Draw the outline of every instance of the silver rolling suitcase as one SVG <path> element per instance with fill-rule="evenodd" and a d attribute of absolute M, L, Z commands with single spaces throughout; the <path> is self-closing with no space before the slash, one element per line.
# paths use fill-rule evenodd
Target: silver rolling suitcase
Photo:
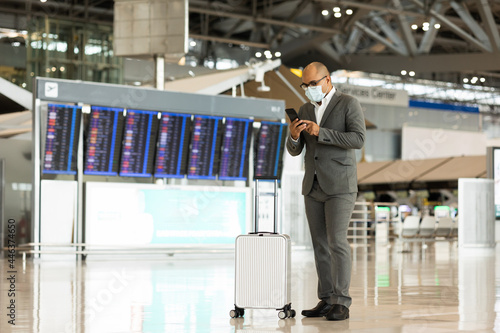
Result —
<path fill-rule="evenodd" d="M 295 317 L 296 312 L 291 307 L 290 297 L 291 291 L 290 285 L 291 247 L 290 236 L 277 233 L 277 220 L 278 215 L 277 206 L 278 198 L 277 179 L 274 180 L 274 232 L 258 232 L 259 204 L 259 178 L 255 179 L 255 216 L 254 231 L 246 235 L 241 235 L 236 238 L 235 245 L 235 309 L 230 311 L 231 318 L 244 317 L 244 309 L 277 309 L 279 319 Z"/>

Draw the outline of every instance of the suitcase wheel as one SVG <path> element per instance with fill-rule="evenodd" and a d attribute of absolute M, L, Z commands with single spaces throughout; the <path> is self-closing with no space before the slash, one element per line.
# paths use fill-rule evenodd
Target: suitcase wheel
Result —
<path fill-rule="evenodd" d="M 280 319 L 293 318 L 296 316 L 296 312 L 295 310 L 291 308 L 291 304 L 287 304 L 283 309 L 278 309 L 279 311 L 278 316 Z"/>
<path fill-rule="evenodd" d="M 243 317 L 245 313 L 243 308 L 239 308 L 235 306 L 235 309 L 230 311 L 230 317 L 233 318 Z"/>

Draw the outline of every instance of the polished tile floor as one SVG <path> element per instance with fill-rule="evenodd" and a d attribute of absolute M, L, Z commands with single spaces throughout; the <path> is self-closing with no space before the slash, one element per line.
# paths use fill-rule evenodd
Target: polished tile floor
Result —
<path fill-rule="evenodd" d="M 245 332 L 409 332 L 500 332 L 500 321 L 497 317 L 500 306 L 500 247 L 489 252 L 458 251 L 456 243 L 436 242 L 423 247 L 421 243 L 405 243 L 403 254 L 399 245 L 376 245 L 353 247 L 353 271 L 351 289 L 353 300 L 349 320 L 331 323 L 323 318 L 303 318 L 299 312 L 316 304 L 316 277 L 311 250 L 293 250 L 292 287 L 292 304 L 298 313 L 295 318 L 280 320 L 275 310 L 247 310 L 244 318 L 232 319 L 228 316 L 234 302 L 234 266 L 232 253 L 206 254 L 181 254 L 170 257 L 150 257 L 145 255 L 134 259 L 95 257 L 90 256 L 84 263 L 61 259 L 27 259 L 25 263 L 18 257 L 15 263 L 15 281 L 9 280 L 11 273 L 6 259 L 0 259 L 1 272 L 0 297 L 0 332 L 34 332 L 51 333 L 82 332 Z M 9 324 L 10 303 L 15 302 L 15 326 Z M 15 290 L 15 296 L 11 294 L 12 286 Z"/>

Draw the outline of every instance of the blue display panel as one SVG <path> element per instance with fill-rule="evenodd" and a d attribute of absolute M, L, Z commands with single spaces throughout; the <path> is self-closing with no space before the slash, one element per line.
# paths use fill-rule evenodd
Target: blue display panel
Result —
<path fill-rule="evenodd" d="M 248 177 L 248 163 L 252 129 L 253 129 L 253 121 L 249 119 L 226 118 L 223 134 L 219 173 L 219 180 L 246 180 Z"/>
<path fill-rule="evenodd" d="M 133 110 L 129 109 L 126 115 L 125 122 L 124 137 L 121 151 L 120 168 L 120 176 L 147 177 L 152 177 L 156 139 L 158 128 L 158 112 L 152 111 Z"/>
<path fill-rule="evenodd" d="M 42 172 L 45 174 L 76 174 L 77 168 L 77 151 L 79 139 L 79 133 L 81 118 L 81 107 L 69 105 L 48 104 L 47 125 L 47 129 L 45 139 L 45 148 Z"/>
<path fill-rule="evenodd" d="M 155 167 L 155 177 L 163 178 L 183 178 L 187 171 L 187 160 L 189 148 L 189 144 L 191 120 L 191 115 L 170 113 L 162 113 L 159 129 Z"/>
<path fill-rule="evenodd" d="M 92 106 L 91 111 L 89 124 L 87 132 L 85 161 L 84 162 L 84 173 L 90 175 L 104 175 L 113 176 L 118 175 L 120 151 L 123 132 L 124 118 L 123 113 L 123 109 Z"/>
<path fill-rule="evenodd" d="M 193 179 L 215 179 L 218 170 L 220 147 L 220 136 L 219 134 L 222 126 L 222 117 L 206 116 L 202 116 L 196 115 L 193 120 L 193 127 L 191 139 L 191 147 L 189 154 L 188 172 L 187 177 Z"/>
<path fill-rule="evenodd" d="M 262 121 L 256 140 L 255 146 L 254 165 L 254 176 L 263 177 L 276 177 L 281 178 L 284 146 L 286 138 L 286 124 L 275 122 L 270 122 Z"/>

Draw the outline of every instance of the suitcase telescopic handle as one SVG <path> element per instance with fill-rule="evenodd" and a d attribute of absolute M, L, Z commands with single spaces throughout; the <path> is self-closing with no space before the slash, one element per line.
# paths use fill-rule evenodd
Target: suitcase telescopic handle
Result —
<path fill-rule="evenodd" d="M 259 222 L 258 224 L 259 216 L 259 180 L 274 180 L 274 212 L 273 233 L 277 235 L 278 208 L 277 210 L 278 204 L 278 177 L 255 177 L 255 208 L 254 229 L 254 233 L 259 233 Z"/>

